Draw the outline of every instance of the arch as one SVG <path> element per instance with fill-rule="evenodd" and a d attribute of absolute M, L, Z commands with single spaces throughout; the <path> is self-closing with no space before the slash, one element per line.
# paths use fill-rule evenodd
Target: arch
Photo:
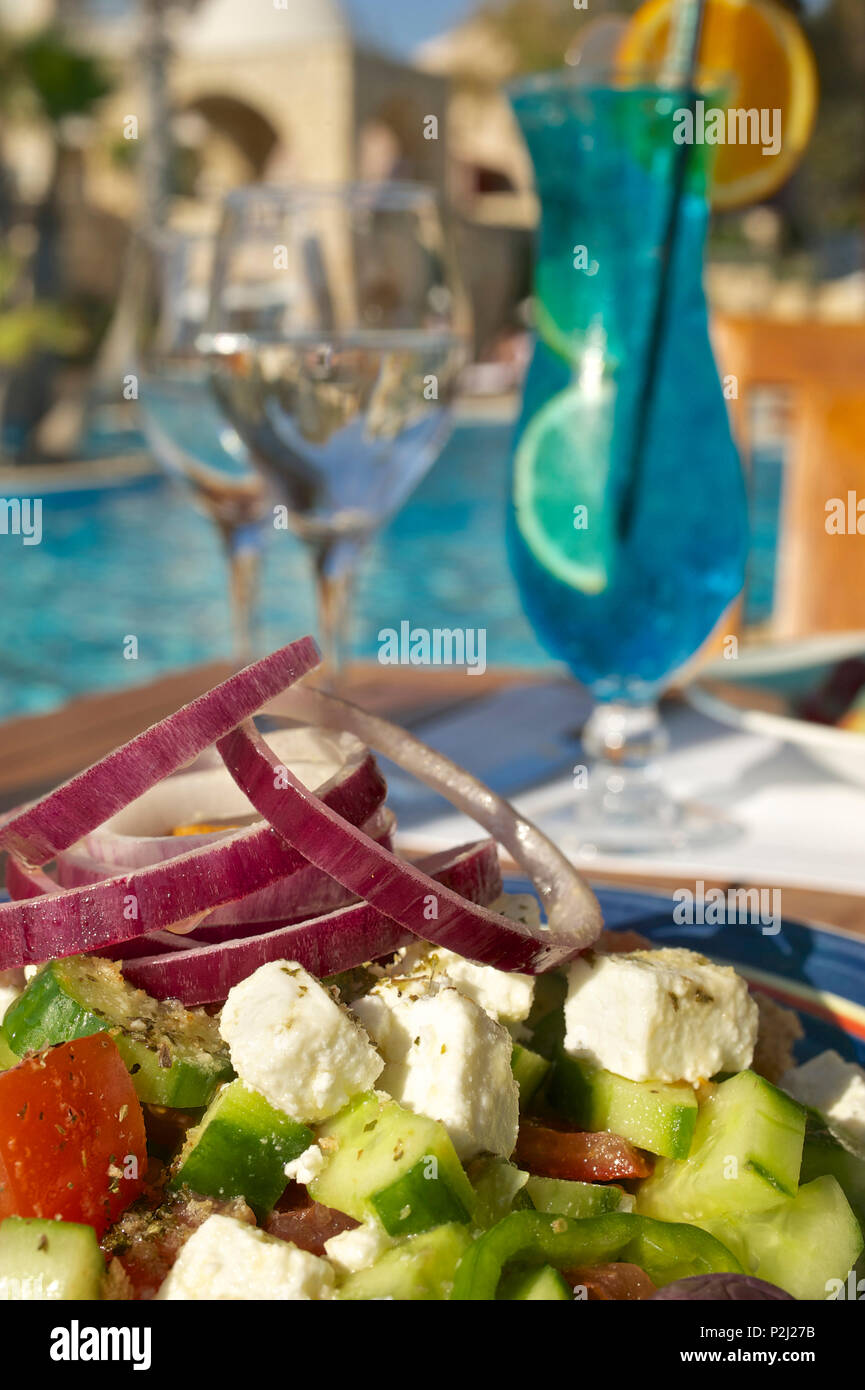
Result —
<path fill-rule="evenodd" d="M 280 141 L 279 135 L 270 120 L 254 107 L 237 98 L 215 93 L 200 96 L 188 102 L 184 108 L 184 114 L 192 113 L 201 117 L 210 131 L 234 147 L 248 165 L 250 175 L 257 179 L 262 176 Z"/>

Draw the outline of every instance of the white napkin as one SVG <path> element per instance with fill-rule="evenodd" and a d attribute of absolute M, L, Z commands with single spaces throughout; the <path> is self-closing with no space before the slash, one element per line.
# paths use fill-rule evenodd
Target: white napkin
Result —
<path fill-rule="evenodd" d="M 865 894 L 865 789 L 834 778 L 795 748 L 773 739 L 729 729 L 686 706 L 672 702 L 663 711 L 671 746 L 660 762 L 664 782 L 675 796 L 698 803 L 738 822 L 742 834 L 720 844 L 647 854 L 574 853 L 577 833 L 572 768 L 583 761 L 578 732 L 590 708 L 586 695 L 565 680 L 510 689 L 423 724 L 418 731 L 421 737 L 474 772 L 566 847 L 576 861 L 596 871 L 627 872 L 646 876 L 716 879 Z M 473 823 L 394 770 L 388 769 L 392 804 L 399 821 L 398 841 L 414 850 L 432 850 L 473 837 Z"/>

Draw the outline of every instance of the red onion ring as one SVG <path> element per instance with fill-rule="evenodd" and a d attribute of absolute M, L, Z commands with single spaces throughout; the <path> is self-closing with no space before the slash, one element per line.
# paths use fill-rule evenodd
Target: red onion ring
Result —
<path fill-rule="evenodd" d="M 221 944 L 130 960 L 122 966 L 126 978 L 157 998 L 175 998 L 187 1005 L 211 1003 L 224 999 L 232 987 L 264 963 L 280 959 L 294 960 L 319 977 L 335 974 L 394 952 L 413 937 L 365 901 L 335 911 L 270 933 Z M 437 891 L 470 894 L 472 901 L 493 902 L 502 889 L 497 850 L 493 841 L 485 841 L 425 858 L 420 862 Z"/>
<path fill-rule="evenodd" d="M 101 948 L 98 954 L 117 961 L 169 952 L 182 952 L 190 950 L 195 946 L 196 939 L 192 934 L 182 935 L 169 931 L 155 931 L 147 935 L 133 938 L 110 947 Z"/>
<path fill-rule="evenodd" d="M 68 852 L 76 855 L 87 854 L 91 860 L 110 866 L 112 872 L 141 867 L 175 857 L 225 837 L 259 818 L 217 756 L 211 767 L 192 767 L 162 780 L 83 837 Z M 302 725 L 268 732 L 267 741 L 276 755 L 309 787 L 325 788 L 338 776 L 344 776 L 346 767 L 370 758 L 368 751 L 351 734 L 325 731 Z M 170 826 L 217 823 L 220 828 L 180 836 L 165 833 Z"/>
<path fill-rule="evenodd" d="M 51 877 L 41 869 L 24 866 L 19 861 L 13 858 L 7 862 L 6 886 L 12 898 L 17 901 L 42 896 L 59 896 L 63 891 Z M 190 949 L 187 945 L 188 937 L 168 931 L 154 931 L 148 935 L 135 938 L 104 949 L 104 955 L 118 958 L 135 955 L 151 954 L 157 951 Z"/>
<path fill-rule="evenodd" d="M 230 940 L 253 931 L 262 932 L 334 910 L 351 902 L 353 894 L 314 866 L 305 862 L 292 873 L 257 892 L 253 892 L 206 914 L 189 935 L 199 943 Z M 99 883 L 132 866 L 101 863 L 74 847 L 57 856 L 56 882 L 65 889 Z M 391 849 L 395 818 L 384 803 L 363 824 L 364 833 Z M 9 887 L 10 897 L 32 896 L 32 892 L 20 894 Z M 174 837 L 175 845 L 186 843 L 187 837 Z M 225 839 L 230 832 L 219 834 L 219 839 Z M 20 872 L 14 883 L 20 882 Z"/>
<path fill-rule="evenodd" d="M 172 772 L 185 766 L 227 731 L 259 710 L 264 704 L 316 666 L 320 659 L 314 640 L 305 636 L 236 674 L 140 734 L 35 803 L 19 811 L 0 826 L 0 852 L 6 851 L 33 867 L 43 865 Z"/>
<path fill-rule="evenodd" d="M 315 867 L 304 862 L 293 873 L 258 892 L 248 894 L 235 902 L 213 910 L 205 919 L 208 925 L 235 922 L 285 921 L 291 913 L 296 919 L 330 910 L 351 900 L 346 890 Z M 122 861 L 101 862 L 82 849 L 84 841 L 57 855 L 56 878 L 61 888 L 75 888 L 99 883 L 116 875 L 167 861 L 159 856 L 139 864 Z M 383 801 L 363 823 L 364 832 L 390 847 L 396 819 Z M 171 859 L 230 838 L 240 826 L 209 834 L 171 837 L 176 850 Z M 369 787 L 362 786 L 362 778 L 358 778 L 357 790 L 365 799 L 364 804 L 373 802 L 385 790 L 378 766 L 366 755 L 363 778 L 369 777 Z M 254 824 L 243 828 L 265 828 L 266 824 L 256 815 Z"/>
<path fill-rule="evenodd" d="M 346 727 L 469 814 L 500 841 L 531 878 L 545 906 L 548 923 L 538 929 L 469 904 L 350 825 L 278 764 L 251 722 L 242 725 L 218 741 L 217 748 L 245 795 L 274 828 L 310 861 L 411 932 L 476 961 L 510 971 L 541 973 L 575 957 L 595 940 L 602 927 L 600 908 L 592 892 L 555 844 L 482 783 L 396 726 L 318 691 L 303 691 L 299 705 L 326 727 Z M 288 699 L 268 708 L 297 718 L 295 705 Z M 430 906 L 435 901 L 437 916 L 430 921 Z"/>
<path fill-rule="evenodd" d="M 10 857 L 6 866 L 5 887 L 13 901 L 21 901 L 42 896 L 57 896 L 62 890 L 59 884 L 41 869 L 28 867 L 14 857 Z"/>
<path fill-rule="evenodd" d="M 114 946 L 123 941 L 166 927 L 192 929 L 215 907 L 245 898 L 308 866 L 302 855 L 284 842 L 269 825 L 258 824 L 171 859 L 113 876 L 100 882 L 62 891 L 54 880 L 10 855 L 6 879 L 20 896 L 19 900 L 0 905 L 0 969 Z M 373 759 L 366 755 L 359 763 L 350 765 L 323 789 L 324 800 L 362 823 L 380 806 L 386 787 Z"/>

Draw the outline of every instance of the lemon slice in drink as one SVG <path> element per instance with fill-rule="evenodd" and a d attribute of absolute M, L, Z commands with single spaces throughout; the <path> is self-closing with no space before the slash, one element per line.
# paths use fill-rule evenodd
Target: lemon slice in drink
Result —
<path fill-rule="evenodd" d="M 772 0 L 707 0 L 699 54 L 700 81 L 707 75 L 722 75 L 729 85 L 719 106 L 727 139 L 718 145 L 712 188 L 712 206 L 721 209 L 743 206 L 766 199 L 788 179 L 801 158 L 810 137 L 817 106 L 817 80 L 814 60 L 809 44 L 794 17 Z M 675 0 L 649 0 L 632 17 L 618 51 L 617 60 L 624 72 L 664 63 L 668 51 Z M 766 129 L 755 131 L 750 123 L 755 119 L 767 122 Z"/>
<path fill-rule="evenodd" d="M 586 594 L 600 594 L 609 583 L 614 540 L 612 502 L 609 491 L 614 394 L 612 384 L 603 381 L 590 390 L 578 383 L 550 399 L 526 425 L 514 458 L 513 493 L 516 523 L 523 539 L 537 562 L 558 580 Z"/>

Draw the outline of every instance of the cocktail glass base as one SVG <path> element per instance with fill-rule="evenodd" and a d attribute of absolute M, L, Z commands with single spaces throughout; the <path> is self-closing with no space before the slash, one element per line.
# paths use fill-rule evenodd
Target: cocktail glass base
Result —
<path fill-rule="evenodd" d="M 576 804 L 570 825 L 563 833 L 563 849 L 586 858 L 598 854 L 627 854 L 677 852 L 693 846 L 713 846 L 735 840 L 742 832 L 740 824 L 722 813 L 696 802 L 676 800 L 660 786 L 635 785 L 627 773 L 595 769 L 595 780 L 592 786 L 576 792 Z"/>
<path fill-rule="evenodd" d="M 737 838 L 742 828 L 722 813 L 698 803 L 674 799 L 663 783 L 658 759 L 669 743 L 656 703 L 601 702 L 596 705 L 582 731 L 583 748 L 591 761 L 574 769 L 574 810 L 566 848 L 584 857 L 592 853 L 644 853 L 682 850 L 694 845 L 713 845 Z"/>

